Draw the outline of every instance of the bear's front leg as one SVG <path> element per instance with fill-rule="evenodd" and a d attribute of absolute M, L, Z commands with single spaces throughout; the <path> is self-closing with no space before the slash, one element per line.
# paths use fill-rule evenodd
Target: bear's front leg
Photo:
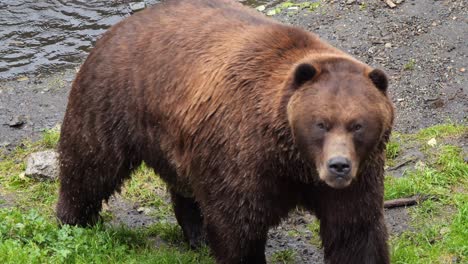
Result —
<path fill-rule="evenodd" d="M 383 198 L 379 194 L 374 191 L 370 191 L 352 186 L 348 189 L 340 190 L 336 190 L 329 187 L 324 187 L 326 190 L 321 193 L 316 210 L 316 213 L 320 221 L 320 233 L 324 250 L 326 264 L 389 264 L 389 253 L 387 243 L 387 232 L 384 220 L 382 204 Z"/>
<path fill-rule="evenodd" d="M 225 207 L 226 204 L 219 203 L 219 204 L 203 208 L 205 219 L 205 225 L 207 234 L 208 242 L 218 264 L 262 264 L 266 263 L 265 252 L 265 248 L 267 237 L 268 227 L 260 219 L 264 217 L 255 214 L 255 212 L 251 212 L 245 207 L 239 209 L 238 204 L 234 205 L 230 208 Z"/>

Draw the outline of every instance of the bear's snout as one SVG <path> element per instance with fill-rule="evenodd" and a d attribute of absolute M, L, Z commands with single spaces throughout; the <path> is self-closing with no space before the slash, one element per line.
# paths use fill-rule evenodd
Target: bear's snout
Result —
<path fill-rule="evenodd" d="M 341 189 L 347 187 L 351 182 L 353 178 L 351 174 L 352 169 L 352 165 L 351 161 L 347 158 L 342 156 L 335 156 L 337 157 L 330 158 L 327 162 L 327 175 L 324 181 L 330 186 L 337 189 Z"/>
<path fill-rule="evenodd" d="M 349 174 L 351 170 L 351 164 L 350 160 L 344 157 L 340 156 L 336 157 L 334 157 L 330 159 L 327 163 L 328 163 L 328 169 L 329 173 L 337 178 L 349 178 Z"/>

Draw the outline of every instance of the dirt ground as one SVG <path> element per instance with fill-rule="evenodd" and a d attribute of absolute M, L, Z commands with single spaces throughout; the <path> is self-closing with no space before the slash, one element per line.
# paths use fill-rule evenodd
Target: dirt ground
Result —
<path fill-rule="evenodd" d="M 468 103 L 467 66 L 468 58 L 468 6 L 466 0 L 448 0 L 432 1 L 406 0 L 391 10 L 382 0 L 357 1 L 323 1 L 319 8 L 313 12 L 304 10 L 294 13 L 284 11 L 272 18 L 291 24 L 299 26 L 316 33 L 326 40 L 371 65 L 384 69 L 390 77 L 390 92 L 397 111 L 395 130 L 402 132 L 412 132 L 431 125 L 449 121 L 467 123 Z M 23 139 L 37 137 L 43 130 L 60 124 L 66 105 L 67 97 L 76 69 L 69 69 L 62 72 L 46 76 L 32 76 L 20 80 L 0 81 L 0 146 L 10 150 Z M 311 232 L 306 229 L 306 224 L 313 220 L 313 216 L 306 214 L 295 214 L 279 227 L 271 231 L 267 249 L 268 254 L 278 250 L 293 249 L 296 253 L 297 263 L 322 263 L 322 251 L 308 242 Z M 133 205 L 118 198 L 109 204 L 118 222 L 133 226 L 149 225 L 154 219 L 136 211 Z M 405 209 L 386 210 L 386 218 L 390 233 L 398 233 L 407 228 L 409 218 Z M 298 231 L 302 236 L 292 236 L 290 231 Z"/>

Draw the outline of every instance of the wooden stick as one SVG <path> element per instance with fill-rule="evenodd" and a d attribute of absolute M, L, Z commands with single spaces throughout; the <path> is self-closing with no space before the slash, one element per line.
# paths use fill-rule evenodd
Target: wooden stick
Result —
<path fill-rule="evenodd" d="M 396 6 L 397 5 L 390 0 L 384 0 L 385 3 L 391 8 L 395 8 Z"/>
<path fill-rule="evenodd" d="M 393 167 L 387 168 L 387 171 L 391 171 L 396 170 L 412 162 L 416 161 L 416 158 L 411 158 L 407 160 L 400 163 Z"/>
<path fill-rule="evenodd" d="M 389 208 L 403 207 L 410 206 L 418 204 L 423 201 L 427 199 L 427 197 L 424 197 L 420 195 L 416 195 L 414 196 L 405 198 L 401 198 L 392 200 L 388 200 L 384 202 L 384 208 L 391 209 Z"/>

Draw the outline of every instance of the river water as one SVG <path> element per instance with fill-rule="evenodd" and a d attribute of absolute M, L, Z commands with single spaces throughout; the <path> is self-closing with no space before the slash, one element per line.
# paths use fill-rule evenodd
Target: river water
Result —
<path fill-rule="evenodd" d="M 130 15 L 132 11 L 129 7 L 129 0 L 31 0 L 0 0 L 0 79 L 10 79 L 25 75 L 39 73 L 50 73 L 65 67 L 77 66 L 84 58 L 93 45 L 96 38 L 112 25 Z M 256 6 L 274 1 L 263 0 L 265 1 L 244 0 L 240 1 L 247 5 Z M 146 0 L 147 5 L 152 5 L 158 2 L 157 0 Z"/>

